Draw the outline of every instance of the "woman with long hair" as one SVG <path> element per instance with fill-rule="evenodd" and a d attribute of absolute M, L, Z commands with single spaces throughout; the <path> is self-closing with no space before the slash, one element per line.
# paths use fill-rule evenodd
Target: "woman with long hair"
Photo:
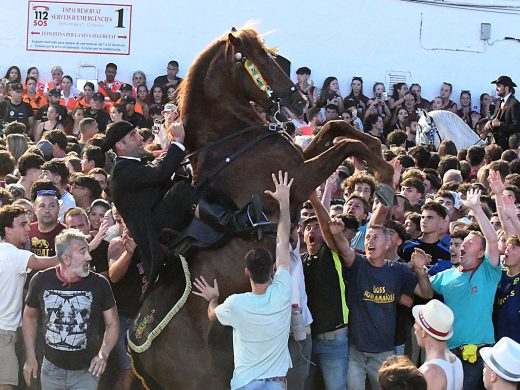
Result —
<path fill-rule="evenodd" d="M 491 118 L 495 110 L 495 105 L 493 104 L 493 100 L 491 96 L 487 93 L 483 93 L 480 97 L 480 113 L 482 118 Z"/>
<path fill-rule="evenodd" d="M 166 101 L 165 100 L 166 95 L 164 90 L 162 86 L 158 84 L 154 84 L 150 90 L 147 101 L 149 108 L 160 106 L 164 105 Z"/>
<path fill-rule="evenodd" d="M 408 110 L 404 107 L 401 107 L 396 110 L 396 113 L 393 127 L 392 127 L 391 131 L 396 130 L 401 130 L 406 132 L 406 128 L 409 124 L 409 120 L 408 118 L 410 114 L 409 114 Z"/>
<path fill-rule="evenodd" d="M 440 96 L 443 102 L 443 104 L 441 108 L 441 110 L 446 110 L 454 112 L 452 113 L 457 113 L 458 108 L 456 103 L 451 100 L 450 99 L 450 95 L 451 97 L 453 87 L 451 83 L 443 82 L 441 86 L 440 93 L 439 97 Z"/>
<path fill-rule="evenodd" d="M 83 97 L 77 102 L 76 106 L 80 106 L 84 108 L 90 107 L 91 100 L 95 90 L 94 84 L 91 82 L 86 82 L 83 87 Z"/>
<path fill-rule="evenodd" d="M 73 80 L 71 76 L 67 75 L 62 77 L 61 90 L 61 95 L 60 104 L 64 106 L 69 110 L 72 110 L 77 104 L 81 98 L 79 95 L 79 90 L 73 86 Z"/>
<path fill-rule="evenodd" d="M 376 82 L 373 86 L 373 97 L 368 103 L 363 119 L 365 120 L 369 115 L 376 114 L 380 115 L 383 119 L 385 123 L 385 127 L 389 125 L 392 117 L 391 112 L 386 102 L 386 90 L 384 84 L 381 82 Z"/>
<path fill-rule="evenodd" d="M 149 91 L 148 87 L 144 84 L 142 84 L 137 87 L 136 92 L 136 102 L 141 105 L 141 106 L 143 110 L 143 114 L 147 120 L 148 118 L 149 120 L 149 107 L 147 103 L 147 102 Z"/>
<path fill-rule="evenodd" d="M 344 107 L 356 107 L 358 113 L 358 117 L 363 118 L 369 102 L 369 98 L 363 94 L 363 81 L 361 77 L 353 77 L 351 83 L 351 91 L 348 96 L 347 95 L 343 101 Z"/>
<path fill-rule="evenodd" d="M 4 77 L 7 83 L 13 82 L 16 83 L 20 83 L 21 81 L 21 74 L 20 70 L 18 66 L 13 65 L 9 67 Z"/>
<path fill-rule="evenodd" d="M 43 95 L 44 92 L 45 84 L 39 81 L 39 71 L 37 67 L 29 67 L 27 71 L 26 77 L 32 77 L 36 80 L 37 84 L 36 89 L 36 93 L 39 95 Z M 26 85 L 23 85 L 24 90 L 26 90 Z"/>
<path fill-rule="evenodd" d="M 80 127 L 79 125 L 81 121 L 84 117 L 84 107 L 81 105 L 77 105 L 72 111 L 67 120 L 65 126 L 65 131 L 67 135 L 71 135 L 79 139 L 81 135 L 80 131 Z"/>
<path fill-rule="evenodd" d="M 468 126 L 472 127 L 472 123 L 471 116 L 476 112 L 472 110 L 471 94 L 470 91 L 464 90 L 460 94 L 460 99 L 461 109 L 457 110 L 457 114 Z"/>
<path fill-rule="evenodd" d="M 343 111 L 343 107 L 342 98 L 339 88 L 339 84 L 337 78 L 332 76 L 328 76 L 324 81 L 322 88 L 321 88 L 319 97 L 317 100 L 317 106 L 321 108 L 326 106 L 330 100 L 331 95 L 334 95 L 338 97 L 340 102 L 341 102 L 341 106 L 339 112 Z"/>
<path fill-rule="evenodd" d="M 47 111 L 47 121 L 40 123 L 34 132 L 33 136 L 36 143 L 41 139 L 42 134 L 46 131 L 55 130 L 64 130 L 63 125 L 59 121 L 59 116 L 56 106 L 50 105 Z"/>
<path fill-rule="evenodd" d="M 389 108 L 393 111 L 404 103 L 404 97 L 407 92 L 408 92 L 408 88 L 407 84 L 403 82 L 399 82 L 399 83 L 394 84 L 391 98 L 388 101 Z"/>

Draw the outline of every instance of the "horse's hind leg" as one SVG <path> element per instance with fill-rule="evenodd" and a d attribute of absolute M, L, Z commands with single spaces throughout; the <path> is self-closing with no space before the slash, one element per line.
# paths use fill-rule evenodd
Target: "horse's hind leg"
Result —
<path fill-rule="evenodd" d="M 303 153 L 305 160 L 315 157 L 322 153 L 333 145 L 333 142 L 336 137 L 345 137 L 361 141 L 374 153 L 381 155 L 381 142 L 376 138 L 359 130 L 346 122 L 342 120 L 335 120 L 326 123 L 312 141 L 305 149 Z"/>
<path fill-rule="evenodd" d="M 335 170 L 347 157 L 352 156 L 365 160 L 370 167 L 373 168 L 376 180 L 381 183 L 376 193 L 386 206 L 393 201 L 393 169 L 391 165 L 383 159 L 380 147 L 378 153 L 375 153 L 362 142 L 357 140 L 345 139 L 340 141 L 324 152 L 306 161 L 298 171 L 292 169 L 290 173 L 295 179 L 295 186 L 294 193 L 309 194 L 329 176 L 335 171 Z M 305 200 L 301 198 L 301 203 Z"/>

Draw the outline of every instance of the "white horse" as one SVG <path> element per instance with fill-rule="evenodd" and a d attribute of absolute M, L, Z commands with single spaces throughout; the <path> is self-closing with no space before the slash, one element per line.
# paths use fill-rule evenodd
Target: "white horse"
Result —
<path fill-rule="evenodd" d="M 457 115 L 450 111 L 438 110 L 429 112 L 421 111 L 416 130 L 416 145 L 420 144 L 429 145 L 433 144 L 437 150 L 442 140 L 447 139 L 454 142 L 458 150 L 475 145 L 482 145 L 486 143 Z"/>

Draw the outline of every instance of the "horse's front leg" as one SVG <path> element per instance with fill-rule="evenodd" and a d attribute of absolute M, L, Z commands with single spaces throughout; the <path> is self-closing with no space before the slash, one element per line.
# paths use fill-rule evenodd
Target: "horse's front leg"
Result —
<path fill-rule="evenodd" d="M 295 199 L 296 202 L 303 203 L 312 191 L 327 179 L 346 158 L 352 156 L 366 161 L 368 165 L 373 169 L 376 180 L 380 183 L 376 192 L 376 196 L 387 206 L 393 205 L 393 197 L 394 193 L 393 184 L 393 167 L 387 162 L 383 158 L 380 146 L 378 152 L 376 153 L 361 141 L 350 139 L 345 139 L 338 142 L 324 152 L 306 161 L 300 168 L 291 170 L 290 174 L 295 178 L 294 193 L 303 199 Z"/>
<path fill-rule="evenodd" d="M 381 154 L 381 144 L 378 139 L 361 131 L 353 126 L 342 120 L 334 120 L 326 123 L 312 141 L 305 149 L 303 153 L 305 160 L 315 157 L 332 147 L 334 139 L 338 137 L 344 137 L 361 141 L 374 153 Z"/>

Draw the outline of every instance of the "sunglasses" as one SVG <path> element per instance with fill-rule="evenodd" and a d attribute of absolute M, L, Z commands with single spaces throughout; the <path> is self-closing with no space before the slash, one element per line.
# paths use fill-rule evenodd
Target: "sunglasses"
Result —
<path fill-rule="evenodd" d="M 37 197 L 38 196 L 57 196 L 57 192 L 54 190 L 40 190 L 36 192 Z"/>

